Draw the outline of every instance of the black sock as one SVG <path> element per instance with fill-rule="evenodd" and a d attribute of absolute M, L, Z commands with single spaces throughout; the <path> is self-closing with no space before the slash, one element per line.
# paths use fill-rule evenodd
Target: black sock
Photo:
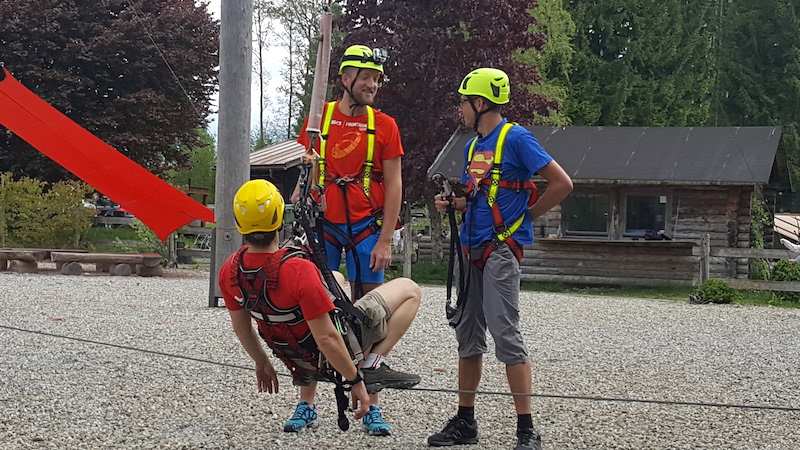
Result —
<path fill-rule="evenodd" d="M 458 409 L 457 416 L 462 419 L 464 419 L 467 423 L 471 424 L 475 422 L 474 413 L 474 407 L 469 407 L 459 406 Z"/>
<path fill-rule="evenodd" d="M 519 415 L 518 416 L 518 420 L 517 429 L 520 429 L 533 428 L 532 419 L 532 418 L 531 414 L 521 414 Z"/>

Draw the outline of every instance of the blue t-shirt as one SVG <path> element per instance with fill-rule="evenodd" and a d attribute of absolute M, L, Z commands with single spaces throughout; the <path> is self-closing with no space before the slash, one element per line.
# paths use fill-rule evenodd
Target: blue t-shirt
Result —
<path fill-rule="evenodd" d="M 503 180 L 530 180 L 537 171 L 554 159 L 542 148 L 533 134 L 522 126 L 513 126 L 507 133 L 501 167 Z M 468 209 L 465 215 L 465 221 L 461 229 L 461 244 L 471 248 L 477 247 L 481 244 L 492 239 L 496 234 L 493 229 L 494 221 L 491 208 L 487 202 L 488 185 L 481 185 L 482 193 L 478 193 L 473 200 L 468 201 Z M 513 235 L 514 240 L 521 245 L 529 245 L 533 243 L 532 219 L 527 204 L 530 194 L 528 190 L 517 192 L 509 189 L 499 188 L 497 202 L 507 226 L 511 226 L 523 213 L 525 217 L 522 224 Z M 465 167 L 460 181 L 466 184 L 471 175 L 478 179 L 489 176 L 498 137 L 503 126 L 508 121 L 504 119 L 490 134 L 477 140 L 474 151 L 471 166 L 467 167 L 468 158 L 471 141 L 464 148 Z"/>

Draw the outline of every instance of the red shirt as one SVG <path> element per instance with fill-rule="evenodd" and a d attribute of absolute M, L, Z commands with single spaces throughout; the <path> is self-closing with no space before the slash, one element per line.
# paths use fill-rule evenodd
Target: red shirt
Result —
<path fill-rule="evenodd" d="M 352 117 L 344 115 L 338 108 L 339 101 L 332 106 L 335 108 L 328 134 L 326 149 L 326 177 L 335 178 L 348 175 L 360 178 L 367 152 L 367 114 Z M 398 128 L 396 122 L 391 116 L 375 110 L 375 123 L 376 133 L 372 174 L 371 193 L 377 205 L 385 205 L 385 188 L 382 180 L 383 162 L 404 155 Z M 363 194 L 361 183 L 347 183 L 347 202 L 349 209 L 351 222 L 356 222 L 371 215 L 372 209 L 369 199 Z M 342 224 L 347 223 L 342 190 L 333 183 L 329 183 L 325 188 L 327 208 L 324 214 L 326 219 L 334 223 Z M 310 139 L 306 131 L 308 117 L 296 141 L 308 148 Z M 319 152 L 319 139 L 314 148 Z M 315 183 L 319 180 L 311 180 Z"/>
<path fill-rule="evenodd" d="M 299 305 L 303 317 L 307 320 L 311 320 L 329 312 L 334 309 L 334 305 L 322 283 L 321 275 L 318 268 L 310 261 L 296 256 L 285 261 L 280 269 L 278 281 L 276 289 L 268 291 L 270 301 L 278 308 L 288 309 Z M 240 310 L 244 307 L 237 301 L 242 295 L 235 282 L 239 268 L 231 263 L 235 253 L 224 262 L 220 269 L 218 281 L 227 309 L 232 310 Z M 244 252 L 242 264 L 246 269 L 253 269 L 263 266 L 275 253 L 258 253 Z M 297 339 L 302 337 L 309 331 L 308 324 L 304 321 L 297 325 L 289 327 L 292 333 Z M 259 319 L 258 326 L 264 335 L 262 328 L 269 326 Z"/>

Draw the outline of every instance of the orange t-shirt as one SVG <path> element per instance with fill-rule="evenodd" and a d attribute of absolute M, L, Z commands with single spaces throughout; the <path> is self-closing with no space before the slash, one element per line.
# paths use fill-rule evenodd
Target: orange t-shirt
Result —
<path fill-rule="evenodd" d="M 367 152 L 367 114 L 351 117 L 340 112 L 337 103 L 325 106 L 335 108 L 328 134 L 326 149 L 326 177 L 330 179 L 349 175 L 360 180 Z M 372 172 L 371 195 L 377 205 L 384 206 L 385 190 L 382 177 L 384 161 L 404 155 L 397 124 L 391 116 L 375 110 L 375 123 L 376 133 Z M 350 215 L 350 221 L 354 223 L 371 215 L 372 209 L 369 199 L 364 195 L 362 183 L 351 182 L 347 184 L 347 203 Z M 334 223 L 342 224 L 347 223 L 344 199 L 341 188 L 329 181 L 325 187 L 327 209 L 324 214 L 326 219 Z M 296 141 L 308 148 L 310 140 L 306 131 L 308 117 Z M 319 152 L 319 139 L 313 147 Z"/>

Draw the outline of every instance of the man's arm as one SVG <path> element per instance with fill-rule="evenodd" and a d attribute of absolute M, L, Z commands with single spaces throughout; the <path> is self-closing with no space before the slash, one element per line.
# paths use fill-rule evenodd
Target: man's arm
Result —
<path fill-rule="evenodd" d="M 383 208 L 384 213 L 380 236 L 376 245 L 371 254 L 370 267 L 375 271 L 379 271 L 388 268 L 391 263 L 391 242 L 393 233 L 398 219 L 402 201 L 402 178 L 401 169 L 402 165 L 400 156 L 383 161 L 383 175 L 385 191 L 385 200 Z"/>
<path fill-rule="evenodd" d="M 259 392 L 278 393 L 278 383 L 277 374 L 261 344 L 259 337 L 252 326 L 250 313 L 244 309 L 234 311 L 229 309 L 233 330 L 245 350 L 255 363 L 255 367 Z"/>
<path fill-rule="evenodd" d="M 306 321 L 317 345 L 320 350 L 336 371 L 340 373 L 346 380 L 352 380 L 356 378 L 358 371 L 351 358 L 343 339 L 335 327 L 328 313 L 311 320 Z M 352 387 L 353 400 L 361 405 L 355 415 L 356 420 L 362 417 L 368 412 L 370 403 L 364 383 L 362 382 Z"/>
<path fill-rule="evenodd" d="M 569 176 L 557 162 L 554 160 L 538 170 L 538 175 L 547 180 L 547 187 L 545 191 L 530 209 L 532 218 L 536 219 L 563 201 L 573 188 L 573 183 Z"/>

